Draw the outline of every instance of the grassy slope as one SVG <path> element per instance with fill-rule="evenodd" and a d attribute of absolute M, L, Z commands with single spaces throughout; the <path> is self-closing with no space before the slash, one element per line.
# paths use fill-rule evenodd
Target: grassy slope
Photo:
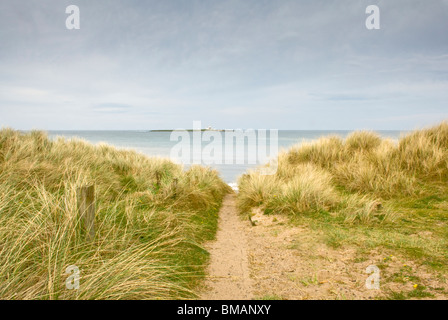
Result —
<path fill-rule="evenodd" d="M 199 167 L 194 167 L 187 171 L 167 160 L 146 157 L 133 151 L 121 151 L 106 145 L 94 146 L 79 140 L 64 140 L 50 141 L 45 133 L 36 131 L 26 134 L 4 128 L 0 134 L 0 299 L 154 299 L 187 298 L 194 296 L 193 289 L 203 274 L 208 254 L 200 245 L 203 241 L 214 237 L 217 226 L 217 213 L 222 199 L 228 188 L 214 171 Z M 79 220 L 77 209 L 77 187 L 91 183 L 95 184 L 96 208 L 96 234 L 94 241 L 86 241 Z M 81 270 L 80 290 L 67 290 L 65 286 L 66 275 L 65 270 L 68 265 L 76 265 Z M 175 177 L 179 181 L 175 189 Z"/>
<path fill-rule="evenodd" d="M 326 137 L 314 142 L 298 145 L 279 156 L 279 167 L 275 176 L 262 176 L 256 173 L 245 175 L 240 179 L 238 203 L 242 212 L 246 213 L 255 207 L 261 207 L 266 214 L 288 214 L 292 222 L 316 231 L 316 238 L 333 248 L 354 247 L 358 250 L 358 261 L 365 259 L 375 250 L 400 255 L 432 270 L 442 283 L 446 283 L 448 272 L 448 124 L 443 123 L 432 128 L 413 132 L 404 137 L 396 144 L 370 132 L 355 132 L 344 140 L 337 137 Z M 412 292 L 388 292 L 390 298 L 407 298 L 432 296 L 423 286 L 418 286 Z M 414 270 L 405 277 L 406 281 L 418 281 L 418 270 Z M 383 281 L 402 281 L 403 277 L 390 275 Z M 388 264 L 381 264 L 382 269 Z"/>

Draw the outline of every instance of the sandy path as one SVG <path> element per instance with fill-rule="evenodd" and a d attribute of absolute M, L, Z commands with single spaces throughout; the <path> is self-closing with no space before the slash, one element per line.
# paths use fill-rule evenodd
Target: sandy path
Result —
<path fill-rule="evenodd" d="M 211 255 L 211 260 L 208 270 L 208 274 L 201 298 L 208 300 L 246 300 L 252 298 L 252 285 L 250 277 L 249 266 L 247 252 L 247 241 L 245 231 L 247 227 L 238 215 L 235 203 L 235 194 L 230 194 L 224 199 L 220 214 L 219 227 L 216 240 L 210 243 L 206 246 Z"/>

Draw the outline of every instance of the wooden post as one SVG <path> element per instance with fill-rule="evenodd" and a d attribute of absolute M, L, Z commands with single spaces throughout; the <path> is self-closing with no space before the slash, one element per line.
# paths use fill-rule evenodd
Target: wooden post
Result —
<path fill-rule="evenodd" d="M 177 192 L 178 182 L 178 178 L 174 178 L 173 181 L 174 190 L 173 194 L 174 192 L 174 197 L 177 197 Z"/>
<path fill-rule="evenodd" d="M 158 171 L 156 171 L 156 179 L 157 187 L 160 187 L 161 177 L 161 173 Z"/>
<path fill-rule="evenodd" d="M 95 220 L 95 207 L 94 188 L 94 184 L 89 186 L 84 186 L 78 189 L 78 208 L 84 230 L 86 231 L 86 238 L 93 241 L 95 234 L 95 228 L 94 224 Z"/>

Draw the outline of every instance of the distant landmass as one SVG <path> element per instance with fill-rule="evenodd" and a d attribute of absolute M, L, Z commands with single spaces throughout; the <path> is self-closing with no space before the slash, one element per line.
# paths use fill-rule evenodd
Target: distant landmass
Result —
<path fill-rule="evenodd" d="M 164 132 L 181 131 L 186 131 L 190 132 L 195 131 L 216 131 L 220 132 L 229 131 L 234 131 L 234 129 L 158 129 L 156 130 L 149 130 L 149 132 Z"/>

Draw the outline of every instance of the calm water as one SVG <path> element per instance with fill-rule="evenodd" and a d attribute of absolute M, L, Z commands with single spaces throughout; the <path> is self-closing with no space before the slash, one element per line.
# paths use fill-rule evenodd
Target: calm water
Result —
<path fill-rule="evenodd" d="M 133 149 L 149 156 L 157 156 L 169 158 L 173 147 L 180 142 L 176 140 L 170 141 L 171 132 L 121 131 L 49 131 L 50 138 L 61 136 L 68 138 L 78 137 L 95 144 L 104 142 L 119 148 L 129 149 Z M 347 136 L 351 131 L 310 131 L 288 130 L 280 130 L 278 133 L 278 150 L 286 149 L 295 144 L 303 141 L 316 139 L 323 136 L 330 135 L 337 135 L 343 138 Z M 244 154 L 247 158 L 241 159 L 245 164 L 214 164 L 209 166 L 216 168 L 220 172 L 222 177 L 226 182 L 231 183 L 236 181 L 237 177 L 256 165 L 248 164 L 247 157 L 249 146 L 246 140 Z M 394 139 L 398 139 L 403 132 L 399 131 L 377 131 L 381 136 Z M 267 139 L 266 148 L 269 155 L 269 139 Z M 208 142 L 202 142 L 202 148 L 210 143 Z M 237 157 L 234 157 L 235 161 L 232 163 L 237 163 Z M 193 147 L 190 154 L 194 154 Z M 258 145 L 261 141 L 262 140 L 258 140 Z M 192 136 L 192 132 L 188 133 Z M 223 132 L 219 133 L 223 136 Z"/>

